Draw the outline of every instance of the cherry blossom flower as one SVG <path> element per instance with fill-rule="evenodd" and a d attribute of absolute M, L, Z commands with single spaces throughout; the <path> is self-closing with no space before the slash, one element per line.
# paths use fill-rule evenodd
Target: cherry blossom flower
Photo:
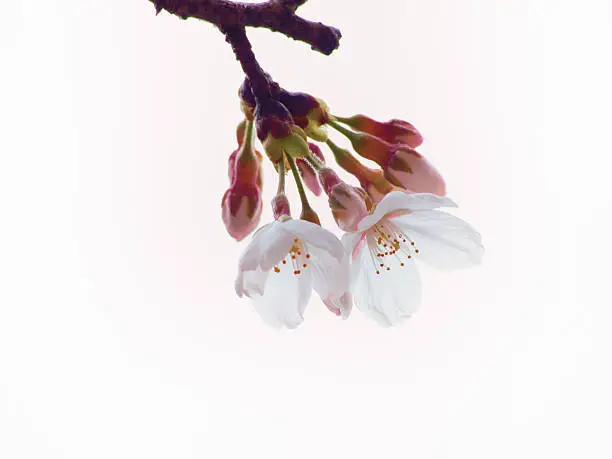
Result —
<path fill-rule="evenodd" d="M 415 261 L 422 261 L 442 270 L 459 269 L 479 264 L 484 250 L 479 233 L 464 221 L 448 213 L 436 209 L 440 207 L 457 207 L 451 199 L 431 194 L 394 191 L 384 197 L 371 214 L 361 220 L 356 232 L 344 234 L 343 242 L 350 257 L 351 290 L 356 306 L 384 326 L 395 325 L 415 312 L 421 302 L 421 282 Z"/>
<path fill-rule="evenodd" d="M 348 264 L 342 244 L 332 233 L 311 222 L 292 219 L 285 215 L 258 230 L 239 261 L 239 271 L 235 284 L 237 295 L 251 297 L 257 311 L 266 323 L 276 327 L 295 328 L 301 324 L 306 306 L 314 289 L 332 312 L 345 318 L 349 315 L 352 304 L 348 288 Z"/>

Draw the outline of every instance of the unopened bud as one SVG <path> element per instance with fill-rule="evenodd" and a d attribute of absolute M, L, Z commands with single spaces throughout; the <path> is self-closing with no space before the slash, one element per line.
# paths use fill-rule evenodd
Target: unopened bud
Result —
<path fill-rule="evenodd" d="M 263 184 L 262 173 L 262 169 L 261 165 L 263 157 L 261 153 L 255 150 L 253 152 L 254 158 L 250 159 L 247 155 L 241 155 L 241 162 L 237 165 L 236 158 L 241 150 L 237 149 L 228 157 L 228 177 L 231 184 L 236 178 L 243 182 L 249 183 L 253 181 L 252 177 L 254 177 L 254 183 L 259 187 L 262 188 Z"/>
<path fill-rule="evenodd" d="M 237 135 L 239 139 L 239 148 L 232 153 L 228 159 L 228 175 L 231 184 L 237 181 L 244 183 L 253 183 L 262 188 L 262 154 L 253 149 L 252 136 L 252 124 L 245 122 L 243 127 L 241 123 L 237 128 Z"/>
<path fill-rule="evenodd" d="M 421 155 L 416 151 L 412 149 L 403 147 L 397 150 L 384 169 L 384 175 L 393 184 L 418 193 L 432 193 L 440 196 L 444 196 L 446 192 L 444 180 L 439 172 Z"/>
<path fill-rule="evenodd" d="M 371 160 L 382 166 L 385 166 L 391 155 L 392 145 L 385 141 L 377 137 L 367 133 L 354 133 L 349 138 L 354 150 L 361 156 Z"/>
<path fill-rule="evenodd" d="M 291 216 L 289 201 L 284 193 L 280 193 L 275 195 L 271 202 L 272 206 L 273 214 L 275 220 L 277 220 L 283 216 Z"/>
<path fill-rule="evenodd" d="M 313 168 L 307 161 L 299 157 L 296 161 L 296 165 L 303 180 L 305 184 L 315 196 L 320 196 L 321 192 L 321 188 L 318 180 L 316 171 Z"/>
<path fill-rule="evenodd" d="M 329 204 L 336 222 L 341 229 L 348 232 L 353 232 L 357 230 L 358 223 L 369 214 L 368 207 L 362 193 L 359 192 L 357 188 L 351 186 L 343 182 L 340 182 L 332 187 L 330 193 L 328 193 L 329 199 Z"/>
<path fill-rule="evenodd" d="M 253 184 L 248 184 L 236 182 L 225 192 L 222 201 L 222 219 L 229 234 L 237 240 L 241 240 L 254 230 L 258 224 L 262 209 L 261 192 L 260 188 Z"/>
<path fill-rule="evenodd" d="M 341 180 L 334 170 L 328 167 L 324 167 L 319 170 L 319 179 L 323 188 L 328 195 L 330 194 L 333 187 L 338 184 L 342 182 Z"/>
<path fill-rule="evenodd" d="M 393 119 L 387 122 L 380 122 L 364 115 L 355 115 L 348 118 L 337 117 L 336 119 L 358 131 L 370 134 L 388 142 L 393 144 L 398 143 L 406 145 L 412 148 L 418 147 L 423 141 L 421 134 L 412 124 L 406 121 L 397 119 Z"/>

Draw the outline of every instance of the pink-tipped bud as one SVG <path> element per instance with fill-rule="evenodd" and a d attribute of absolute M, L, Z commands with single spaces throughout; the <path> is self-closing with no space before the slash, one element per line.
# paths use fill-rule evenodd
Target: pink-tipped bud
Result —
<path fill-rule="evenodd" d="M 355 115 L 348 118 L 338 118 L 338 120 L 358 131 L 370 134 L 392 144 L 398 143 L 406 145 L 414 149 L 423 143 L 423 139 L 419 131 L 410 123 L 406 121 L 397 119 L 393 119 L 387 122 L 380 122 L 364 115 Z"/>
<path fill-rule="evenodd" d="M 444 196 L 446 192 L 445 183 L 440 173 L 421 155 L 413 149 L 402 147 L 395 152 L 384 169 L 384 174 L 385 178 L 395 185 L 408 189 L 413 192 L 424 193 L 432 193 L 440 196 Z"/>
<path fill-rule="evenodd" d="M 301 158 L 297 158 L 295 161 L 300 174 L 305 184 L 315 196 L 320 196 L 321 192 L 321 188 L 318 180 L 316 172 L 313 168 L 308 162 Z"/>
<path fill-rule="evenodd" d="M 349 185 L 341 181 L 335 173 L 330 168 L 325 168 L 320 171 L 320 177 L 325 190 L 329 197 L 329 204 L 336 222 L 341 229 L 349 232 L 356 231 L 359 221 L 369 214 L 368 205 L 365 192 L 358 188 Z"/>
<path fill-rule="evenodd" d="M 277 220 L 283 216 L 291 216 L 289 201 L 284 193 L 280 193 L 275 195 L 271 202 L 272 206 L 273 214 L 275 220 Z"/>
<path fill-rule="evenodd" d="M 334 170 L 328 167 L 324 167 L 319 170 L 319 179 L 324 190 L 329 195 L 334 186 L 342 182 Z"/>
<path fill-rule="evenodd" d="M 232 152 L 228 158 L 228 176 L 230 184 L 234 181 L 234 177 L 236 174 L 235 166 L 236 158 L 237 155 L 240 150 L 240 147 Z"/>
<path fill-rule="evenodd" d="M 389 125 L 390 134 L 385 135 L 384 139 L 391 143 L 397 143 L 406 145 L 411 148 L 416 148 L 423 143 L 423 138 L 421 134 L 414 125 L 406 121 L 397 119 L 393 119 L 384 124 Z"/>
<path fill-rule="evenodd" d="M 229 234 L 234 238 L 239 241 L 243 239 L 257 227 L 261 213 L 262 208 L 261 191 L 255 184 L 235 182 L 225 193 L 222 200 L 222 219 Z"/>
<path fill-rule="evenodd" d="M 262 209 L 261 190 L 262 186 L 261 161 L 261 154 L 253 150 L 250 138 L 251 132 L 250 128 L 243 133 L 243 141 L 240 147 L 231 154 L 228 161 L 228 174 L 231 185 L 224 195 L 222 201 L 222 218 L 229 234 L 237 240 L 241 240 L 254 230 L 258 224 Z"/>
<path fill-rule="evenodd" d="M 369 214 L 366 202 L 360 192 L 355 188 L 345 183 L 340 183 L 333 187 L 329 196 L 329 204 L 336 222 L 341 229 L 348 232 L 356 231 L 358 224 L 363 218 Z"/>
<path fill-rule="evenodd" d="M 444 195 L 445 191 L 444 181 L 436 169 L 430 164 L 416 151 L 404 145 L 398 144 L 391 144 L 379 138 L 367 133 L 358 133 L 346 130 L 342 131 L 352 143 L 353 147 L 358 154 L 379 164 L 384 171 L 384 176 L 388 181 L 397 186 L 408 189 L 414 192 L 425 192 Z M 358 177 L 366 190 L 371 191 L 363 183 L 363 174 Z"/>
<path fill-rule="evenodd" d="M 262 154 L 254 149 L 253 153 L 256 159 L 252 160 L 248 159 L 248 156 L 243 156 L 241 163 L 237 165 L 236 159 L 241 149 L 239 148 L 233 152 L 228 158 L 228 177 L 231 184 L 237 176 L 242 182 L 250 182 L 251 180 L 250 176 L 255 173 L 255 184 L 261 189 L 263 184 L 262 173 L 262 169 L 261 165 L 263 158 Z M 254 161 L 253 163 L 249 163 L 249 161 Z M 252 171 L 256 168 L 256 172 Z"/>

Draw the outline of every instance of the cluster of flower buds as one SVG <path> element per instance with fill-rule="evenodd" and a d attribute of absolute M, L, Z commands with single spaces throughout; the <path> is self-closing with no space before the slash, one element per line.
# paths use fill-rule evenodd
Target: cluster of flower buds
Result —
<path fill-rule="evenodd" d="M 225 193 L 222 203 L 223 220 L 230 235 L 239 241 L 255 230 L 259 223 L 262 205 L 262 155 L 254 149 L 253 130 L 278 174 L 278 190 L 272 201 L 274 221 L 263 226 L 256 232 L 241 258 L 235 286 L 237 295 L 250 297 L 263 319 L 273 326 L 293 328 L 300 324 L 312 291 L 316 292 L 330 311 L 344 319 L 350 314 L 353 304 L 383 325 L 393 325 L 410 316 L 419 305 L 421 286 L 415 261 L 419 259 L 441 269 L 451 269 L 472 266 L 480 262 L 483 251 L 480 235 L 468 223 L 437 208 L 456 206 L 446 195 L 445 182 L 439 173 L 416 149 L 424 140 L 413 124 L 397 119 L 382 123 L 364 115 L 346 117 L 334 116 L 322 100 L 307 94 L 287 91 L 271 82 L 270 96 L 262 100 L 254 98 L 249 82 L 245 80 L 239 91 L 244 120 L 237 129 L 238 147 L 229 158 L 230 187 Z M 331 232 L 321 226 L 319 217 L 308 201 L 306 188 L 318 197 L 324 191 L 337 226 L 345 233 L 341 241 Z M 290 204 L 285 192 L 285 176 L 290 170 L 302 200 L 300 219 L 291 218 Z M 314 141 L 326 144 L 338 165 L 356 178 L 359 186 L 344 182 L 327 163 L 319 146 Z M 354 152 L 336 145 L 328 136 L 327 127 L 335 129 L 347 138 Z M 362 164 L 358 156 L 375 162 L 379 167 L 373 169 Z"/>

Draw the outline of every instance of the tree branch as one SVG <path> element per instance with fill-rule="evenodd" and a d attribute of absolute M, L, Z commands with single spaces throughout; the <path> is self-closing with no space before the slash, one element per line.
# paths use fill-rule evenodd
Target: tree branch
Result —
<path fill-rule="evenodd" d="M 222 26 L 218 28 L 226 35 L 226 40 L 231 46 L 236 58 L 240 63 L 243 70 L 248 80 L 251 91 L 257 102 L 270 98 L 271 93 L 270 82 L 268 77 L 257 61 L 253 52 L 244 27 L 240 26 Z"/>
<path fill-rule="evenodd" d="M 277 3 L 281 4 L 286 8 L 293 12 L 295 12 L 299 6 L 300 6 L 307 2 L 307 0 L 276 0 Z"/>
<path fill-rule="evenodd" d="M 336 28 L 316 22 L 312 22 L 295 15 L 295 10 L 307 0 L 270 0 L 263 3 L 251 4 L 221 0 L 149 0 L 154 4 L 158 13 L 165 10 L 184 19 L 192 17 L 206 21 L 220 26 L 257 27 L 264 27 L 283 34 L 291 38 L 310 44 L 312 49 L 328 55 L 338 48 L 341 32 Z"/>

